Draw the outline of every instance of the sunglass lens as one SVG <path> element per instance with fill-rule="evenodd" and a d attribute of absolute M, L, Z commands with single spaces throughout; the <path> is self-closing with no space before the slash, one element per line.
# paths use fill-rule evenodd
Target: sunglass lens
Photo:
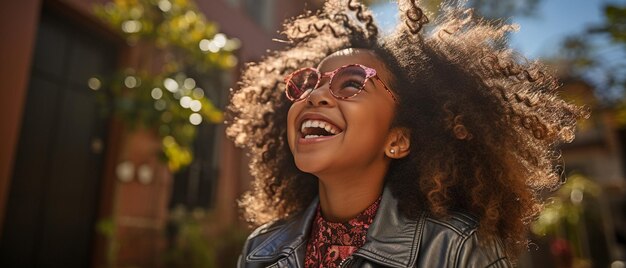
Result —
<path fill-rule="evenodd" d="M 295 72 L 292 76 L 287 82 L 287 94 L 293 99 L 299 99 L 303 98 L 313 90 L 317 84 L 319 77 L 318 73 L 313 69 L 306 69 Z"/>
<path fill-rule="evenodd" d="M 331 89 L 334 95 L 338 97 L 345 98 L 351 97 L 359 93 L 360 90 L 362 90 L 367 75 L 365 70 L 359 66 L 354 65 L 345 67 L 337 71 L 331 82 Z"/>

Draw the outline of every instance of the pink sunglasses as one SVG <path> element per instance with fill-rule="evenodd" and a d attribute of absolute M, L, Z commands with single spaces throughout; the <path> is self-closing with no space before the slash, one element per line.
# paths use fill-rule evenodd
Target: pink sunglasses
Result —
<path fill-rule="evenodd" d="M 393 100 L 397 103 L 397 99 L 391 91 L 377 75 L 375 69 L 359 64 L 349 64 L 338 68 L 330 72 L 321 73 L 315 68 L 309 67 L 296 70 L 285 78 L 286 87 L 285 92 L 287 97 L 294 102 L 302 100 L 308 97 L 314 89 L 316 89 L 323 77 L 330 77 L 329 88 L 331 95 L 338 99 L 347 99 L 358 95 L 363 89 L 368 79 L 373 77 L 382 84 Z"/>

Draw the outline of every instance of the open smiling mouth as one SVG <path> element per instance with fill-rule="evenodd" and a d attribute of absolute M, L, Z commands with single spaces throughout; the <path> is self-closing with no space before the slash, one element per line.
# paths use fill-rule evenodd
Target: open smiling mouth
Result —
<path fill-rule="evenodd" d="M 327 122 L 319 120 L 303 120 L 300 131 L 301 135 L 301 138 L 306 139 L 312 139 L 322 137 L 329 137 L 334 136 L 342 132 L 342 130 L 335 126 Z"/>

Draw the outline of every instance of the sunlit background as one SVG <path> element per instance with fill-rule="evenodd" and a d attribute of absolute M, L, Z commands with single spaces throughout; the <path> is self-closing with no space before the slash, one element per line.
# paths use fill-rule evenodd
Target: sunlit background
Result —
<path fill-rule="evenodd" d="M 237 210 L 236 198 L 247 189 L 250 181 L 246 154 L 225 138 L 222 111 L 245 63 L 258 60 L 269 50 L 281 48 L 283 44 L 272 41 L 285 18 L 322 7 L 322 0 L 25 0 L 4 2 L 0 11 L 0 83 L 0 267 L 233 267 L 249 229 Z M 474 0 L 469 2 L 477 15 L 520 25 L 519 32 L 509 36 L 510 45 L 532 60 L 540 60 L 552 66 L 562 81 L 562 97 L 590 108 L 593 117 L 581 123 L 575 142 L 561 146 L 568 181 L 551 196 L 545 210 L 532 226 L 530 247 L 520 260 L 520 267 L 626 267 L 626 95 L 626 1 L 592 0 Z M 396 24 L 397 5 L 386 0 L 369 0 L 370 7 L 386 33 Z M 439 0 L 424 1 L 424 8 L 435 15 Z"/>

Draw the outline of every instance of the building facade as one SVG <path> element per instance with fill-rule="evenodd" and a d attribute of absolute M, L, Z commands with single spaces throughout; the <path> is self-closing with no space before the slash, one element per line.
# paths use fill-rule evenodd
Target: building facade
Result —
<path fill-rule="evenodd" d="M 0 49 L 4 62 L 0 63 L 0 79 L 4 84 L 0 98 L 0 244 L 0 267 L 58 266 L 70 267 L 109 266 L 157 267 L 162 265 L 170 243 L 167 236 L 171 233 L 171 211 L 178 201 L 191 206 L 198 206 L 215 215 L 214 233 L 239 222 L 235 198 L 247 188 L 249 178 L 243 153 L 224 137 L 222 125 L 201 128 L 195 148 L 204 154 L 185 171 L 173 176 L 158 157 L 161 144 L 153 131 L 127 129 L 118 120 L 100 117 L 94 89 L 86 83 L 93 74 L 108 74 L 121 67 L 135 67 L 156 44 L 129 44 L 119 33 L 103 23 L 93 13 L 94 4 L 106 4 L 106 0 L 28 0 L 6 2 L 0 12 L 1 42 Z M 229 88 L 233 87 L 243 63 L 260 59 L 267 49 L 278 49 L 282 44 L 271 42 L 284 19 L 299 14 L 306 7 L 315 8 L 321 5 L 316 1 L 271 0 L 267 1 L 237 0 L 196 1 L 198 7 L 208 20 L 217 23 L 219 31 L 242 42 L 237 54 L 239 66 L 224 76 L 224 87 L 213 89 L 221 107 L 226 104 Z"/>

